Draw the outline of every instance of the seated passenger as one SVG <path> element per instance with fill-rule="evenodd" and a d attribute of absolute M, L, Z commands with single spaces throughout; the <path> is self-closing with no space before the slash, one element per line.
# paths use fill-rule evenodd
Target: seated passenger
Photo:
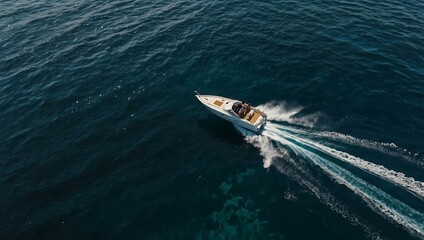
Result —
<path fill-rule="evenodd" d="M 250 113 L 251 108 L 250 110 L 250 104 L 247 104 L 245 112 L 246 115 L 249 111 Z"/>

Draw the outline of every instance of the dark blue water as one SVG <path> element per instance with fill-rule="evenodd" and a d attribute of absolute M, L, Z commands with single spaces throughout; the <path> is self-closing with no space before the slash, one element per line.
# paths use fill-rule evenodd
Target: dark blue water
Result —
<path fill-rule="evenodd" d="M 422 1 L 300 1 L 59 1 L 19 1 L 2 1 L 0 10 L 0 239 L 420 239 L 424 238 L 424 6 Z M 266 110 L 270 119 L 262 136 L 252 136 L 208 112 L 193 96 L 193 90 L 247 101 Z"/>

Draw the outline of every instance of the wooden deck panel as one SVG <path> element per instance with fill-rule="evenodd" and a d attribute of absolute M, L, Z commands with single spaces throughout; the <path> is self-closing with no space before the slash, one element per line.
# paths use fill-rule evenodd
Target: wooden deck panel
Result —
<path fill-rule="evenodd" d="M 251 124 L 254 124 L 256 121 L 261 115 L 260 113 L 256 112 L 255 112 L 253 116 L 249 121 Z"/>
<path fill-rule="evenodd" d="M 220 100 L 215 100 L 213 104 L 214 104 L 218 106 L 222 106 L 223 102 L 219 101 Z"/>

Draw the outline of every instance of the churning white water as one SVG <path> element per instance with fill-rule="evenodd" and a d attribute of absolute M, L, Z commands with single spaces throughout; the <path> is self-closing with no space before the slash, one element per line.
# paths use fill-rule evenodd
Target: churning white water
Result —
<path fill-rule="evenodd" d="M 384 191 L 377 186 L 370 183 L 338 164 L 328 159 L 334 158 L 364 171 L 402 188 L 424 201 L 424 182 L 419 181 L 401 172 L 395 171 L 383 166 L 326 145 L 312 139 L 316 136 L 339 141 L 344 143 L 379 151 L 384 154 L 399 156 L 407 160 L 411 160 L 411 153 L 393 143 L 389 144 L 358 138 L 344 134 L 335 132 L 317 131 L 312 128 L 320 114 L 314 114 L 301 117 L 294 117 L 301 111 L 301 107 L 289 108 L 283 103 L 271 102 L 258 107 L 268 114 L 268 120 L 260 136 L 237 126 L 238 131 L 245 137 L 246 141 L 258 148 L 263 159 L 263 164 L 266 169 L 273 166 L 280 170 L 284 162 L 296 163 L 292 155 L 309 161 L 318 167 L 337 183 L 343 184 L 364 200 L 368 206 L 378 213 L 403 226 L 412 233 L 424 236 L 424 214 Z M 302 125 L 304 128 L 297 127 L 290 124 Z M 309 183 L 308 188 L 313 190 Z M 300 178 L 295 178 L 297 182 Z"/>

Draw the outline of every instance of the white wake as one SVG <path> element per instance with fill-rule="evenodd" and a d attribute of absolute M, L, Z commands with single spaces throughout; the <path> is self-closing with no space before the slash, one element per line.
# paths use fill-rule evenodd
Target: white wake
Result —
<path fill-rule="evenodd" d="M 258 109 L 267 113 L 268 117 L 268 120 L 270 120 L 290 123 L 309 127 L 313 127 L 321 115 L 321 113 L 316 113 L 304 115 L 301 117 L 296 117 L 301 111 L 303 107 L 295 106 L 291 106 L 284 102 L 277 102 L 273 101 L 275 102 L 271 102 L 261 105 L 257 106 Z"/>
<path fill-rule="evenodd" d="M 271 133 L 275 134 L 279 134 L 296 142 L 301 143 L 320 151 L 345 162 L 347 162 L 359 168 L 406 189 L 424 198 L 424 182 L 416 181 L 414 178 L 405 176 L 405 174 L 388 169 L 381 165 L 366 161 L 360 158 L 338 150 L 334 149 L 304 138 L 300 138 L 284 130 L 288 128 L 288 127 L 270 123 L 266 127 L 265 134 Z"/>
<path fill-rule="evenodd" d="M 363 159 L 312 140 L 313 136 L 323 137 L 333 139 L 361 147 L 377 150 L 383 153 L 390 153 L 386 149 L 393 149 L 397 151 L 401 148 L 394 144 L 379 143 L 374 141 L 355 138 L 351 136 L 339 133 L 314 131 L 290 126 L 286 124 L 271 122 L 267 122 L 261 135 L 256 135 L 237 126 L 236 127 L 244 136 L 247 141 L 259 149 L 263 159 L 265 168 L 272 166 L 283 172 L 282 165 L 289 163 L 293 165 L 297 164 L 290 156 L 289 150 L 297 156 L 310 161 L 321 169 L 336 182 L 345 185 L 361 198 L 376 212 L 400 224 L 413 234 L 424 236 L 424 214 L 414 209 L 375 186 L 367 182 L 341 166 L 327 159 L 323 156 L 333 157 L 400 187 L 412 193 L 423 200 L 424 196 L 424 183 L 407 176 L 403 173 L 388 169 L 384 166 L 367 161 Z M 319 114 L 306 115 L 305 119 L 296 116 L 302 108 L 287 108 L 285 104 L 280 104 L 273 102 L 258 107 L 267 112 L 269 120 L 279 121 L 309 127 L 314 125 Z M 301 180 L 295 177 L 296 181 L 302 181 L 304 186 L 308 187 L 317 197 L 321 198 L 316 188 L 312 187 L 310 181 Z M 406 150 L 401 151 L 408 154 L 400 155 L 404 157 L 411 153 Z M 315 152 L 320 152 L 320 155 Z"/>

